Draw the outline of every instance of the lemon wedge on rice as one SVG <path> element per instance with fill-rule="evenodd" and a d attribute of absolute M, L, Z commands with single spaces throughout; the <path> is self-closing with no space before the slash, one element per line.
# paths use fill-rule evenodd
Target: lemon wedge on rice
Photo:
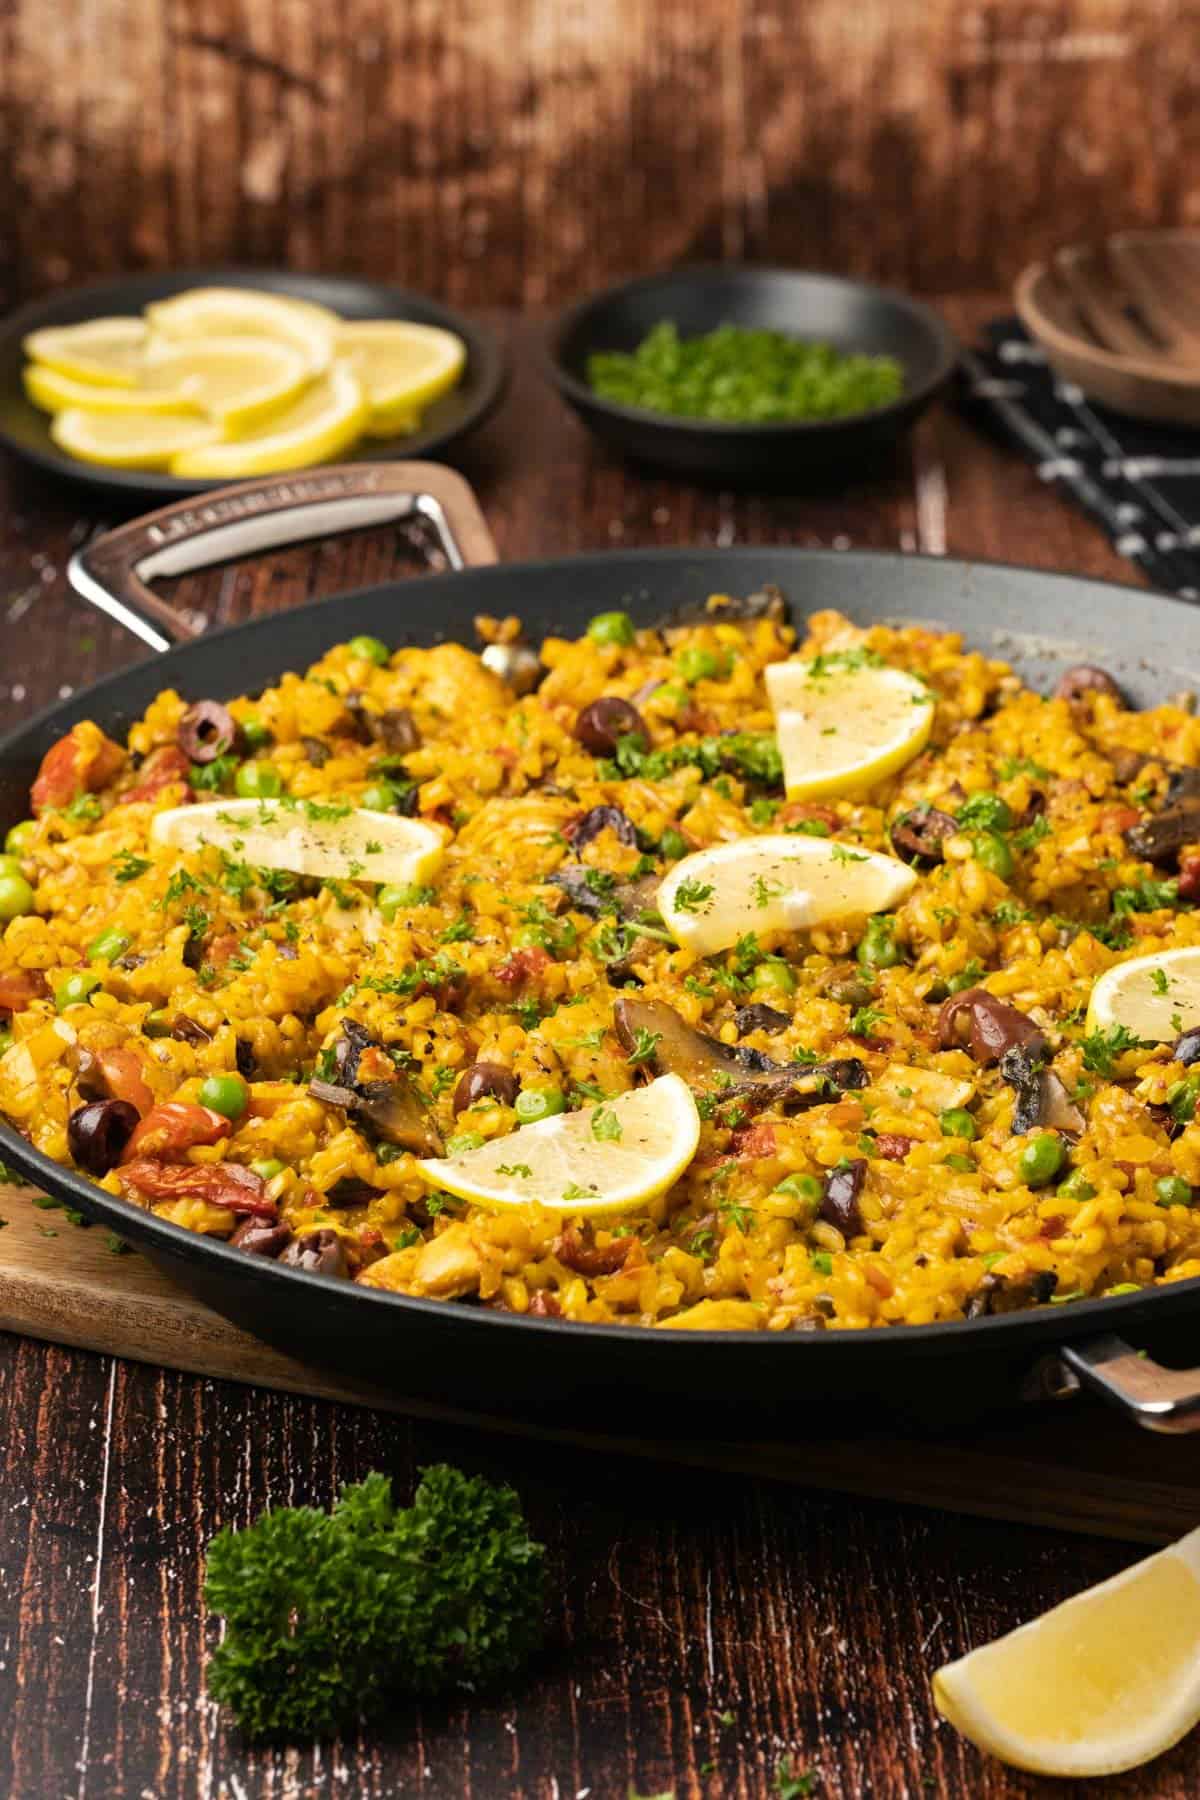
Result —
<path fill-rule="evenodd" d="M 231 479 L 303 468 L 335 458 L 357 442 L 368 416 L 367 404 L 359 379 L 347 365 L 336 362 L 328 373 L 311 382 L 300 398 L 271 417 L 264 425 L 231 441 L 217 441 L 180 454 L 171 463 L 171 473 L 185 478 Z"/>
<path fill-rule="evenodd" d="M 41 410 L 54 414 L 70 408 L 80 408 L 92 412 L 145 414 L 150 413 L 189 413 L 198 415 L 201 410 L 183 387 L 160 387 L 102 385 L 98 382 L 80 380 L 40 362 L 29 362 L 23 370 L 23 383 L 28 399 Z"/>
<path fill-rule="evenodd" d="M 1200 1721 L 1200 1533 L 1197 1529 L 1175 1544 L 1058 1606 L 1036 1620 L 940 1669 L 933 1678 L 934 1699 L 942 1714 L 980 1748 L 1017 1767 L 1056 1777 L 1097 1777 L 1135 1768 L 1170 1748 Z"/>
<path fill-rule="evenodd" d="M 1137 957 L 1115 964 L 1099 978 L 1092 989 L 1086 1020 L 1086 1032 L 1108 1031 L 1115 1026 L 1125 1027 L 1133 1036 L 1151 1042 L 1170 1041 L 1200 1022 L 1200 947 L 1182 947 Z"/>
<path fill-rule="evenodd" d="M 99 411 L 81 407 L 68 407 L 54 416 L 48 430 L 53 441 L 68 454 L 85 461 L 120 468 L 165 469 L 172 466 L 177 456 L 220 441 L 220 428 L 193 412 Z"/>
<path fill-rule="evenodd" d="M 934 719 L 935 697 L 922 681 L 905 671 L 865 660 L 859 650 L 767 665 L 764 678 L 775 721 L 786 790 L 790 799 L 854 793 L 898 770 L 919 753 L 928 740 Z"/>
<path fill-rule="evenodd" d="M 417 1169 L 428 1184 L 489 1209 L 538 1205 L 565 1216 L 598 1216 L 634 1210 L 671 1186 L 691 1162 L 699 1142 L 700 1120 L 693 1094 L 679 1075 L 666 1075 L 582 1111 L 552 1116 L 453 1156 L 418 1161 Z"/>
<path fill-rule="evenodd" d="M 40 328 L 23 339 L 23 349 L 30 359 L 73 379 L 105 386 L 128 387 L 135 385 L 149 331 L 144 319 L 120 316 L 95 318 L 72 326 Z"/>
<path fill-rule="evenodd" d="M 341 321 L 333 311 L 317 304 L 252 288 L 205 287 L 187 290 L 145 308 L 145 316 L 153 330 L 171 338 L 192 340 L 210 337 L 261 337 L 289 344 L 307 356 L 310 375 L 326 371 L 333 357 L 336 337 Z"/>
<path fill-rule="evenodd" d="M 681 946 L 706 956 L 734 945 L 743 934 L 804 930 L 841 918 L 889 910 L 899 904 L 915 886 L 916 874 L 898 859 L 831 840 L 792 835 L 763 835 L 723 843 L 687 856 L 674 866 L 657 891 L 657 905 L 667 928 Z"/>
<path fill-rule="evenodd" d="M 425 883 L 437 869 L 443 854 L 443 838 L 436 828 L 421 821 L 361 808 L 287 799 L 235 799 L 182 806 L 161 811 L 153 819 L 149 833 L 156 842 L 184 852 L 195 852 L 209 846 L 231 853 L 251 865 L 315 877 L 383 883 Z"/>
<path fill-rule="evenodd" d="M 242 436 L 254 430 L 302 395 L 312 376 L 307 356 L 296 347 L 259 336 L 189 340 L 153 339 L 147 348 L 137 392 L 151 400 L 157 392 L 183 393 L 187 403 L 200 409 L 229 436 Z"/>
<path fill-rule="evenodd" d="M 451 389 L 460 378 L 466 362 L 466 348 L 461 338 L 441 328 L 407 321 L 366 321 L 341 325 L 337 338 L 337 355 L 349 360 L 364 385 L 371 411 L 366 431 L 371 435 L 394 435 L 415 429 L 422 409 Z"/>

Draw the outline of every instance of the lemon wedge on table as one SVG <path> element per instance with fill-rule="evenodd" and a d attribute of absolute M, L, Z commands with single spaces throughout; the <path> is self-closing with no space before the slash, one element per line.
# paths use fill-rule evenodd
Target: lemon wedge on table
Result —
<path fill-rule="evenodd" d="M 262 337 L 210 338 L 193 341 L 160 338 L 152 339 L 146 350 L 135 395 L 144 394 L 149 401 L 159 392 L 184 394 L 186 402 L 208 415 L 228 436 L 240 436 L 255 429 L 302 395 L 311 378 L 309 362 L 303 352 L 291 345 Z"/>
<path fill-rule="evenodd" d="M 150 835 L 158 843 L 189 853 L 211 846 L 231 853 L 251 865 L 314 877 L 398 884 L 426 882 L 441 863 L 444 842 L 437 829 L 420 821 L 361 808 L 281 799 L 237 799 L 186 805 L 159 812 L 152 821 Z"/>
<path fill-rule="evenodd" d="M 167 469 L 179 454 L 197 450 L 220 440 L 220 429 L 196 413 L 139 411 L 99 411 L 72 406 L 54 415 L 48 430 L 57 446 L 76 458 L 93 463 L 122 468 Z"/>
<path fill-rule="evenodd" d="M 149 333 L 145 322 L 140 318 L 119 316 L 95 318 L 72 326 L 41 328 L 26 336 L 22 343 L 25 354 L 32 360 L 75 380 L 106 386 L 129 387 L 136 383 L 144 349 Z"/>
<path fill-rule="evenodd" d="M 340 455 L 359 439 L 369 411 L 359 379 L 346 364 L 336 363 L 328 373 L 311 382 L 299 399 L 272 416 L 263 426 L 232 441 L 216 441 L 184 451 L 171 462 L 171 472 L 177 476 L 223 480 L 309 467 Z"/>
<path fill-rule="evenodd" d="M 166 300 L 147 305 L 144 313 L 152 328 L 170 338 L 193 340 L 211 337 L 263 337 L 294 346 L 307 357 L 310 374 L 320 374 L 331 364 L 340 319 L 333 311 L 315 303 L 252 288 L 207 287 L 186 290 Z"/>
<path fill-rule="evenodd" d="M 657 890 L 657 903 L 665 925 L 679 944 L 704 956 L 732 946 L 747 932 L 796 931 L 846 917 L 889 910 L 905 899 L 917 881 L 913 871 L 897 859 L 831 840 L 792 835 L 766 835 L 740 839 L 697 852 L 677 863 Z"/>
<path fill-rule="evenodd" d="M 567 1216 L 598 1216 L 634 1210 L 671 1186 L 693 1159 L 700 1139 L 700 1117 L 690 1089 L 678 1075 L 667 1075 L 582 1111 L 552 1116 L 453 1156 L 419 1161 L 416 1168 L 429 1184 L 486 1208 L 501 1209 L 536 1204 Z"/>
<path fill-rule="evenodd" d="M 461 377 L 466 358 L 466 346 L 457 335 L 438 327 L 403 321 L 367 321 L 342 325 L 337 336 L 337 354 L 350 362 L 364 385 L 371 410 L 367 430 L 370 435 L 389 436 L 416 429 L 422 409 L 451 389 Z"/>
<path fill-rule="evenodd" d="M 1056 1607 L 1038 1619 L 940 1669 L 933 1678 L 934 1699 L 941 1713 L 977 1746 L 1018 1767 L 1047 1775 L 1095 1778 L 1136 1767 L 1170 1748 L 1200 1721 L 1200 1531 L 1193 1531 L 1178 1543 Z"/>
<path fill-rule="evenodd" d="M 1151 1042 L 1168 1042 L 1200 1022 L 1200 947 L 1184 947 L 1133 958 L 1113 966 L 1098 979 L 1091 992 L 1086 1021 L 1086 1032 L 1107 1031 L 1116 1026 L 1123 1026 L 1135 1037 Z"/>
<path fill-rule="evenodd" d="M 918 754 L 930 738 L 936 699 L 922 681 L 904 671 L 863 659 L 862 652 L 852 651 L 767 665 L 764 678 L 775 721 L 786 790 L 790 799 L 854 793 L 895 772 Z"/>

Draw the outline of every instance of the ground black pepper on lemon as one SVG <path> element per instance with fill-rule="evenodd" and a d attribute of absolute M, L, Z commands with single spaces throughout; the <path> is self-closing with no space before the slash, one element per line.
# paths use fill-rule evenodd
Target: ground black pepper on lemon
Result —
<path fill-rule="evenodd" d="M 892 357 L 840 352 L 828 344 L 806 341 L 780 332 L 723 325 L 704 335 L 683 339 L 673 321 L 660 321 L 632 352 L 601 352 L 589 356 L 586 376 L 594 392 L 610 402 L 679 417 L 694 417 L 729 423 L 761 423 L 844 417 L 880 408 L 900 398 L 905 387 L 902 366 Z"/>

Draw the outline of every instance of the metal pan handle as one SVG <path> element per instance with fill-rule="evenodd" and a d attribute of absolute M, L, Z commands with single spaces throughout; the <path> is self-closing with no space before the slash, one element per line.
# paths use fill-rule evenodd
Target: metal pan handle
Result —
<path fill-rule="evenodd" d="M 1077 1381 L 1113 1403 L 1143 1428 L 1163 1434 L 1180 1435 L 1200 1430 L 1200 1370 L 1172 1370 L 1142 1354 L 1115 1334 L 1106 1334 L 1060 1351 L 1060 1361 Z"/>
<path fill-rule="evenodd" d="M 288 476 L 274 476 L 222 488 L 201 499 L 181 501 L 123 525 L 91 541 L 72 556 L 67 573 L 72 586 L 83 599 L 116 620 L 157 652 L 198 635 L 196 625 L 156 596 L 147 584 L 155 578 L 176 575 L 304 540 L 420 517 L 429 521 L 448 564 L 454 570 L 497 562 L 497 550 L 472 490 L 461 476 L 443 465 L 417 461 L 360 464 Z"/>

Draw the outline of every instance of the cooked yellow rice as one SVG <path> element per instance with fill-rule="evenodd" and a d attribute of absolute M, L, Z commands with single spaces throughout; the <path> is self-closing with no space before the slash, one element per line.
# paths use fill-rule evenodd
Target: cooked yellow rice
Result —
<path fill-rule="evenodd" d="M 251 1107 L 221 1144 L 189 1150 L 189 1163 L 280 1161 L 265 1191 L 297 1239 L 322 1227 L 341 1236 L 354 1279 L 373 1287 L 585 1322 L 778 1330 L 923 1323 L 1200 1275 L 1200 1214 L 1159 1200 L 1164 1175 L 1200 1187 L 1200 1124 L 1172 1125 L 1163 1101 L 1186 1074 L 1165 1045 L 1117 1054 L 1111 1077 L 1085 1066 L 1081 1022 L 1094 979 L 1120 958 L 1200 941 L 1200 916 L 1174 903 L 1112 917 L 1112 894 L 1160 875 L 1127 851 L 1121 826 L 1163 797 L 1167 767 L 1200 763 L 1200 725 L 1182 704 L 1128 712 L 1106 695 L 1048 701 L 952 634 L 875 626 L 864 633 L 829 612 L 810 618 L 805 655 L 860 645 L 926 679 L 938 697 L 931 748 L 864 796 L 827 803 L 837 838 L 889 852 L 888 824 L 922 800 L 954 813 L 973 793 L 995 792 L 1020 816 L 1040 789 L 1047 826 L 1014 835 L 1015 870 L 1007 882 L 982 863 L 969 833 L 955 834 L 894 918 L 904 960 L 873 975 L 854 960 L 862 918 L 703 960 L 658 938 L 639 938 L 628 988 L 610 981 L 611 924 L 575 910 L 549 876 L 572 856 L 568 833 L 582 812 L 617 805 L 652 847 L 673 827 L 691 848 L 823 816 L 736 768 L 705 776 L 695 765 L 623 775 L 585 750 L 573 735 L 578 710 L 601 695 L 635 697 L 655 748 L 690 745 L 724 731 L 770 735 L 763 665 L 797 651 L 791 628 L 768 617 L 638 632 L 632 645 L 548 638 L 541 687 L 519 701 L 474 652 L 454 644 L 396 650 L 385 667 L 337 646 L 311 669 L 229 709 L 271 733 L 260 753 L 298 799 L 359 803 L 384 753 L 344 733 L 347 694 L 368 711 L 409 708 L 421 740 L 402 760 L 422 817 L 444 825 L 448 851 L 431 893 L 384 921 L 365 883 L 304 884 L 282 901 L 234 874 L 213 849 L 182 857 L 148 840 L 153 811 L 187 798 L 180 781 L 149 801 L 121 802 L 151 751 L 173 744 L 187 701 L 168 689 L 130 731 L 126 764 L 89 805 L 44 810 L 22 854 L 37 910 L 11 920 L 0 939 L 0 976 L 39 971 L 49 992 L 11 1016 L 12 1045 L 0 1059 L 0 1109 L 37 1149 L 66 1165 L 80 1053 L 118 1044 L 136 1051 L 155 1100 L 193 1101 L 205 1076 L 249 1065 Z M 555 1088 L 574 1105 L 639 1081 L 611 1027 L 621 994 L 667 1003 L 688 1022 L 732 1044 L 738 1008 L 762 1000 L 791 1014 L 786 1030 L 740 1040 L 773 1056 L 860 1057 L 870 1085 L 787 1117 L 775 1106 L 749 1119 L 710 1105 L 695 1162 L 671 1190 L 634 1215 L 574 1234 L 593 1249 L 632 1237 L 624 1267 L 591 1276 L 573 1266 L 561 1218 L 431 1199 L 409 1153 L 387 1155 L 341 1110 L 309 1095 L 306 1083 L 348 1016 L 404 1057 L 443 1137 L 512 1133 L 515 1111 L 491 1099 L 452 1117 L 453 1085 L 475 1060 L 506 1065 L 524 1089 Z M 935 1021 L 946 992 L 982 983 L 1046 1030 L 1056 1071 L 1085 1113 L 1088 1127 L 1070 1153 L 1076 1191 L 1022 1185 L 1012 1087 L 963 1048 L 939 1049 Z M 866 1158 L 861 1234 L 848 1241 L 784 1180 Z M 51 992 L 107 927 L 129 940 L 88 1001 L 56 1010 Z M 914 1070 L 969 1082 L 977 1140 L 943 1135 L 937 1096 Z M 582 862 L 617 877 L 668 864 L 603 830 L 579 852 Z M 228 1238 L 239 1221 L 229 1208 L 189 1197 L 154 1203 L 158 1214 L 197 1231 Z M 795 992 L 752 988 L 760 951 L 788 960 Z M 678 660 L 683 650 L 711 650 L 719 672 L 684 684 Z M 550 958 L 514 983 L 514 954 L 541 946 Z M 373 1191 L 363 1204 L 340 1205 L 335 1190 L 349 1178 Z M 169 1033 L 180 1014 L 202 1028 L 196 1043 Z M 319 740 L 330 755 L 317 767 L 300 740 Z M 116 1169 L 99 1185 L 123 1193 Z"/>

